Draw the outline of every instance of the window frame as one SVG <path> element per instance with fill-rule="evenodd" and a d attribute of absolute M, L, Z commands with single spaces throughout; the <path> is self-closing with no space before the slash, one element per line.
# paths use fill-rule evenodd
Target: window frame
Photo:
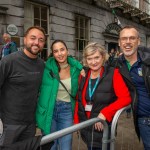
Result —
<path fill-rule="evenodd" d="M 38 22 L 40 22 L 39 26 L 42 26 L 42 21 L 44 20 L 44 21 L 48 23 L 46 25 L 47 31 L 45 30 L 47 38 L 47 40 L 43 49 L 43 50 L 39 55 L 42 59 L 46 61 L 47 57 L 48 59 L 49 51 L 48 51 L 50 47 L 48 40 L 49 42 L 49 7 L 45 5 L 32 2 L 26 1 L 25 2 L 25 7 L 28 6 L 30 6 L 29 10 L 30 12 L 30 17 L 26 16 L 26 12 L 25 13 L 25 25 L 27 26 L 24 26 L 24 31 L 26 31 L 28 27 L 36 25 L 35 24 L 35 19 L 37 20 L 41 20 Z M 41 11 L 44 7 L 47 11 L 47 19 L 45 19 L 45 20 L 42 18 L 41 17 Z M 38 18 L 34 17 L 34 8 L 37 8 L 35 7 L 39 8 L 40 12 L 40 18 Z M 26 25 L 26 21 L 30 21 L 29 23 L 31 24 L 29 25 L 30 26 Z M 25 10 L 26 11 L 26 7 Z"/>
<path fill-rule="evenodd" d="M 75 52 L 76 50 L 75 54 L 76 60 L 77 58 L 80 62 L 82 57 L 84 47 L 87 45 L 90 40 L 90 18 L 82 15 L 76 14 L 75 15 L 75 38 L 76 48 Z M 82 25 L 84 26 L 81 26 L 81 20 L 83 24 Z M 81 31 L 83 31 L 83 33 L 81 36 Z M 82 50 L 81 48 L 82 46 Z"/>

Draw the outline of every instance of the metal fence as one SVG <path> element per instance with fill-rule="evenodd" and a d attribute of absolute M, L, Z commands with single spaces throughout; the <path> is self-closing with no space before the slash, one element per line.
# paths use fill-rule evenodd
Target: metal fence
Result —
<path fill-rule="evenodd" d="M 108 124 L 106 123 L 107 122 L 98 118 L 89 119 L 89 120 L 83 122 L 64 129 L 53 133 L 45 136 L 41 139 L 41 141 L 40 145 L 43 145 L 50 142 L 63 136 L 74 132 L 89 126 L 95 124 L 97 122 L 101 122 L 104 126 L 102 142 L 102 150 L 107 150 L 107 146 L 109 142 L 110 144 L 110 150 L 115 150 L 115 146 L 116 138 L 115 136 L 117 123 L 120 116 L 122 112 L 126 110 L 132 106 L 129 106 L 125 107 L 117 111 L 112 121 L 110 139 L 108 137 L 108 131 L 109 133 Z"/>

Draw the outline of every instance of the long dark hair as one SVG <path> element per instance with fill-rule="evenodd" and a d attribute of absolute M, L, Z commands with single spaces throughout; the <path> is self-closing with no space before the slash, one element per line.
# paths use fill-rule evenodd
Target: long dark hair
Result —
<path fill-rule="evenodd" d="M 51 45 L 51 53 L 49 57 L 53 57 L 53 48 L 54 44 L 59 43 L 59 42 L 63 44 L 66 48 L 68 50 L 66 43 L 62 40 L 58 39 L 54 41 L 53 41 Z M 60 68 L 61 69 L 59 64 L 56 60 L 55 58 L 56 63 L 58 67 L 59 72 L 60 72 Z"/>

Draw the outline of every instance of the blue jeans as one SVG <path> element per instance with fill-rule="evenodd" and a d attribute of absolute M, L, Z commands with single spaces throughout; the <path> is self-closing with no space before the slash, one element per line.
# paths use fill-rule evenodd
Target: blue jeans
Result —
<path fill-rule="evenodd" d="M 150 150 L 150 118 L 138 118 L 138 128 L 139 126 L 140 135 L 142 139 L 144 146 L 145 150 Z"/>
<path fill-rule="evenodd" d="M 71 103 L 61 101 L 57 101 L 55 105 L 53 116 L 52 124 L 51 129 L 51 133 L 54 132 L 58 131 L 65 128 L 69 127 L 73 125 L 73 121 L 72 108 Z M 64 136 L 54 141 L 55 142 L 51 149 L 52 150 L 58 150 L 56 149 L 63 150 L 72 150 L 72 134 L 70 134 L 65 136 Z"/>

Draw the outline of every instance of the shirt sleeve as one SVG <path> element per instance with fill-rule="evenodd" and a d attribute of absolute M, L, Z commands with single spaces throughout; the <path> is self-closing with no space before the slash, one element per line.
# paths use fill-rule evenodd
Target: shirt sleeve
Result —
<path fill-rule="evenodd" d="M 113 117 L 118 110 L 130 104 L 131 102 L 131 97 L 128 89 L 118 69 L 115 69 L 114 71 L 113 82 L 113 86 L 115 93 L 117 97 L 117 99 L 112 103 L 103 109 L 101 111 L 102 114 L 106 117 L 107 121 L 111 122 Z"/>

